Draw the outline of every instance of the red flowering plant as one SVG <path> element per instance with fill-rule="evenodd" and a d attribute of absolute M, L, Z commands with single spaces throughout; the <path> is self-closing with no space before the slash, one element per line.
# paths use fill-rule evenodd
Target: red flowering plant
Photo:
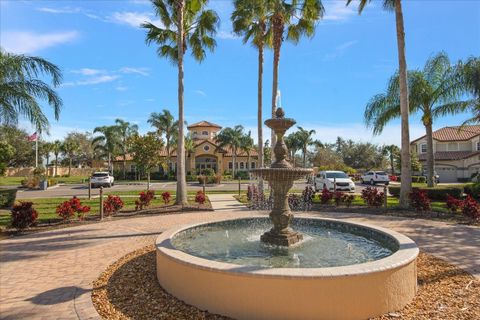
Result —
<path fill-rule="evenodd" d="M 24 229 L 30 226 L 35 223 L 38 217 L 38 213 L 33 207 L 33 202 L 20 202 L 14 205 L 11 211 L 11 223 L 12 227 L 19 229 Z"/>
<path fill-rule="evenodd" d="M 199 204 L 199 207 L 205 203 L 206 199 L 205 194 L 204 195 L 203 191 L 199 190 L 196 195 L 195 198 L 195 202 Z"/>
<path fill-rule="evenodd" d="M 116 213 L 122 208 L 123 208 L 124 204 L 120 197 L 115 195 L 108 195 L 107 199 L 104 200 L 103 204 L 103 208 L 104 214 L 108 215 L 112 215 Z"/>
<path fill-rule="evenodd" d="M 446 204 L 446 208 L 452 213 L 456 213 L 458 209 L 462 208 L 461 207 L 462 201 L 448 194 L 447 193 Z"/>
<path fill-rule="evenodd" d="M 461 204 L 462 213 L 473 220 L 476 221 L 480 220 L 480 205 L 472 196 L 468 195 L 467 195 L 466 199 L 463 200 Z"/>
<path fill-rule="evenodd" d="M 343 203 L 344 197 L 344 193 L 340 191 L 335 191 L 333 194 L 333 200 L 335 204 L 335 206 L 339 206 Z"/>
<path fill-rule="evenodd" d="M 163 202 L 164 200 L 165 205 L 167 205 L 171 199 L 171 194 L 167 191 L 165 192 L 164 192 L 160 195 L 162 195 Z"/>
<path fill-rule="evenodd" d="M 430 200 L 427 195 L 426 191 L 417 189 L 413 189 L 413 192 L 409 195 L 411 203 L 411 204 L 415 210 L 420 211 L 429 211 L 430 209 Z"/>
<path fill-rule="evenodd" d="M 385 194 L 383 192 L 379 192 L 376 188 L 368 187 L 362 190 L 362 192 L 361 197 L 367 205 L 369 207 L 378 207 L 382 206 Z"/>
<path fill-rule="evenodd" d="M 64 221 L 68 220 L 77 213 L 79 220 L 83 220 L 86 213 L 90 211 L 90 207 L 88 206 L 82 206 L 80 199 L 75 196 L 72 199 L 68 200 L 57 206 L 56 211 L 56 212 L 59 216 L 63 218 Z"/>
<path fill-rule="evenodd" d="M 321 204 L 328 204 L 333 197 L 333 193 L 328 190 L 327 188 L 323 188 L 323 189 L 319 196 L 320 198 Z"/>
<path fill-rule="evenodd" d="M 135 201 L 135 210 L 141 210 L 145 207 L 147 207 L 149 206 L 151 201 L 153 200 L 155 195 L 154 192 L 155 191 L 150 190 L 146 192 L 141 191 L 139 195 L 139 199 Z"/>

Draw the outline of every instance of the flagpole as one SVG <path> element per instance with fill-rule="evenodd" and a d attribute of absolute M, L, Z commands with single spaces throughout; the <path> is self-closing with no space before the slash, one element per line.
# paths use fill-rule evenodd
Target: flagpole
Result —
<path fill-rule="evenodd" d="M 38 168 L 38 137 L 37 135 L 35 142 L 36 142 L 35 147 L 35 155 L 36 157 L 35 160 L 36 158 L 35 163 L 35 167 Z"/>

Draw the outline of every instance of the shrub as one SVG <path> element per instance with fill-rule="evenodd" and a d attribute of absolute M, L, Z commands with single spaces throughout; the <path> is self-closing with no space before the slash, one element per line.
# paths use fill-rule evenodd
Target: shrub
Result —
<path fill-rule="evenodd" d="M 12 227 L 19 229 L 24 229 L 34 224 L 38 217 L 38 213 L 33 207 L 33 202 L 21 202 L 18 204 L 13 206 L 11 213 L 11 223 Z"/>
<path fill-rule="evenodd" d="M 146 192 L 141 191 L 139 195 L 139 199 L 135 201 L 135 210 L 141 210 L 145 207 L 147 207 L 151 204 L 150 203 L 154 198 L 154 191 L 150 190 Z"/>
<path fill-rule="evenodd" d="M 195 174 L 190 174 L 192 175 L 187 175 L 186 178 L 186 180 L 190 182 L 195 181 L 197 181 L 197 175 Z"/>
<path fill-rule="evenodd" d="M 215 175 L 215 174 L 214 170 L 210 168 L 207 168 L 203 170 L 202 171 L 201 173 L 206 176 L 210 177 Z"/>
<path fill-rule="evenodd" d="M 69 219 L 77 213 L 79 219 L 82 220 L 84 217 L 85 213 L 89 212 L 91 207 L 87 206 L 82 206 L 81 203 L 80 199 L 74 196 L 72 199 L 68 200 L 57 206 L 56 211 L 56 212 L 59 216 L 63 218 L 64 221 Z"/>
<path fill-rule="evenodd" d="M 107 199 L 104 200 L 103 204 L 103 208 L 104 214 L 108 215 L 112 215 L 116 213 L 122 208 L 123 208 L 124 204 L 120 197 L 115 195 L 108 195 Z"/>
<path fill-rule="evenodd" d="M 213 178 L 213 182 L 216 184 L 220 184 L 222 180 L 222 175 L 215 175 Z"/>
<path fill-rule="evenodd" d="M 426 177 L 422 176 L 412 176 L 412 182 L 415 183 L 426 183 Z"/>
<path fill-rule="evenodd" d="M 362 190 L 362 192 L 361 197 L 367 205 L 369 207 L 378 207 L 382 206 L 384 199 L 385 195 L 383 192 L 379 192 L 376 188 L 368 187 Z"/>
<path fill-rule="evenodd" d="M 411 192 L 409 196 L 411 203 L 411 204 L 415 210 L 420 211 L 429 211 L 430 209 L 430 200 L 427 195 L 425 191 L 414 188 L 412 192 Z"/>
<path fill-rule="evenodd" d="M 15 202 L 16 197 L 17 189 L 0 189 L 0 208 L 9 208 L 13 206 Z"/>
<path fill-rule="evenodd" d="M 34 176 L 32 177 L 28 177 L 21 181 L 22 186 L 31 189 L 38 189 L 39 187 L 40 180 L 38 176 Z"/>
<path fill-rule="evenodd" d="M 235 179 L 247 180 L 249 179 L 249 175 L 248 171 L 237 171 L 235 174 Z"/>
<path fill-rule="evenodd" d="M 199 204 L 199 206 L 205 204 L 203 203 L 207 200 L 206 199 L 205 195 L 202 190 L 198 190 L 200 191 L 197 191 L 195 198 L 195 202 Z"/>
<path fill-rule="evenodd" d="M 338 206 L 342 204 L 343 203 L 344 193 L 340 191 L 335 191 L 333 195 L 333 199 L 336 206 Z"/>
<path fill-rule="evenodd" d="M 464 192 L 468 195 L 472 196 L 473 198 L 480 199 L 480 182 L 478 182 L 471 185 L 466 185 L 464 188 Z"/>
<path fill-rule="evenodd" d="M 451 196 L 452 195 L 447 194 L 446 204 L 446 208 L 452 213 L 456 213 L 457 211 L 461 206 L 462 202 L 461 200 Z"/>
<path fill-rule="evenodd" d="M 57 179 L 51 178 L 50 177 L 47 181 L 48 188 L 49 187 L 54 186 L 58 184 L 58 183 Z"/>
<path fill-rule="evenodd" d="M 480 206 L 478 202 L 475 199 L 469 195 L 467 195 L 466 199 L 462 201 L 461 205 L 462 211 L 463 214 L 473 220 L 480 220 Z"/>
<path fill-rule="evenodd" d="M 300 206 L 301 200 L 299 195 L 295 194 L 291 193 L 293 194 L 288 194 L 288 203 L 291 210 L 297 210 Z"/>
<path fill-rule="evenodd" d="M 40 176 L 45 174 L 45 168 L 43 167 L 38 167 L 33 170 L 33 175 L 36 176 Z"/>
<path fill-rule="evenodd" d="M 170 193 L 166 191 L 167 192 L 163 192 L 161 195 L 163 200 L 166 206 L 168 203 L 171 199 L 171 195 Z"/>
<path fill-rule="evenodd" d="M 343 197 L 342 202 L 347 206 L 345 207 L 350 207 L 352 203 L 355 198 L 355 195 L 348 194 L 344 194 Z"/>
<path fill-rule="evenodd" d="M 198 178 L 199 185 L 200 184 L 202 185 L 207 183 L 207 177 L 203 175 L 199 175 Z"/>
<path fill-rule="evenodd" d="M 333 193 L 331 192 L 326 188 L 324 188 L 321 193 L 319 197 L 320 197 L 321 204 L 328 204 L 333 197 Z"/>
<path fill-rule="evenodd" d="M 426 192 L 429 199 L 436 201 L 445 201 L 448 194 L 456 198 L 460 198 L 463 193 L 463 187 L 436 187 L 434 188 L 416 188 Z M 400 193 L 400 186 L 390 186 L 389 191 L 393 196 L 398 197 Z"/>

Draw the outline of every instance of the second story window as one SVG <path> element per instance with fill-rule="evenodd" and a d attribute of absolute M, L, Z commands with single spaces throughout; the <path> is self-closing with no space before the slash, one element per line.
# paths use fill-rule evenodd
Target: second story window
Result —
<path fill-rule="evenodd" d="M 477 151 L 480 151 L 480 141 L 478 142 L 477 143 L 477 149 L 476 147 Z"/>
<path fill-rule="evenodd" d="M 208 135 L 208 131 L 202 131 L 202 135 Z"/>
<path fill-rule="evenodd" d="M 425 144 L 421 144 L 421 153 L 426 153 L 427 151 L 427 145 Z"/>

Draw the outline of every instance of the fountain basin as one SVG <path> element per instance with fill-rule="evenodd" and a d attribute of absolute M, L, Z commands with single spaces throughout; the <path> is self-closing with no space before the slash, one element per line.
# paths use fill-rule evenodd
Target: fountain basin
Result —
<path fill-rule="evenodd" d="M 415 261 L 418 254 L 418 248 L 411 239 L 393 231 L 364 224 L 345 222 L 332 219 L 306 218 L 295 218 L 307 225 L 311 223 L 318 224 L 337 225 L 346 230 L 351 229 L 389 243 L 392 250 L 391 254 L 378 260 L 355 264 L 330 267 L 287 267 L 283 268 L 265 267 L 248 263 L 243 265 L 205 259 L 180 250 L 175 247 L 175 238 L 185 232 L 209 224 L 199 224 L 168 230 L 158 237 L 156 242 L 157 276 L 160 285 L 170 293 L 182 300 L 201 309 L 239 319 L 364 319 L 400 309 L 412 300 L 417 290 Z M 256 219 L 266 219 L 262 216 Z"/>

